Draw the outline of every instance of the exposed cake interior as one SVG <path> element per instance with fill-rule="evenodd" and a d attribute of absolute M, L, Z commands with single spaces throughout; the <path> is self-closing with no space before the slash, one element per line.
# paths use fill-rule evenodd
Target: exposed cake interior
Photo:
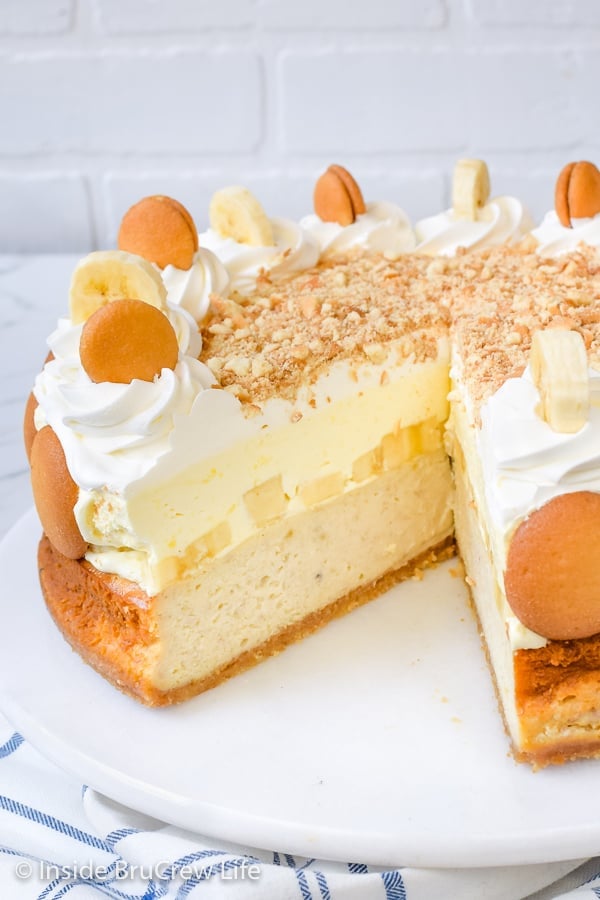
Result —
<path fill-rule="evenodd" d="M 448 412 L 448 364 L 447 313 L 422 290 L 421 276 L 429 263 L 415 258 L 398 268 L 385 261 L 355 257 L 275 285 L 262 281 L 250 301 L 217 301 L 205 330 L 202 358 L 221 382 L 200 392 L 187 416 L 175 419 L 168 449 L 139 479 L 120 481 L 116 462 L 111 484 L 80 490 L 75 516 L 88 547 L 87 587 L 102 574 L 122 577 L 121 594 L 151 613 L 143 675 L 134 691 L 148 702 L 168 702 L 240 666 L 241 662 L 283 646 L 341 609 L 373 595 L 384 578 L 426 558 L 429 550 L 445 546 L 452 536 L 452 483 L 442 435 Z M 55 341 L 56 359 L 38 385 L 39 397 L 55 389 L 50 375 L 62 372 L 61 340 Z M 101 665 L 117 683 L 130 684 L 125 664 L 104 654 Z M 94 468 L 105 464 L 100 450 L 91 438 Z M 69 596 L 84 596 L 84 589 L 71 581 Z M 63 623 L 76 621 L 65 602 Z M 89 654 L 103 656 L 101 639 Z M 51 602 L 54 616 L 61 621 L 61 607 Z M 71 451 L 77 468 L 79 447 Z"/>

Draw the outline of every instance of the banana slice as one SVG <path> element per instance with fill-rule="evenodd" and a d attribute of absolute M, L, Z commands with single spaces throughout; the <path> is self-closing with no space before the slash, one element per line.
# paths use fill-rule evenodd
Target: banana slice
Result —
<path fill-rule="evenodd" d="M 74 324 L 84 322 L 99 308 L 117 299 L 138 299 L 162 310 L 166 310 L 166 291 L 159 273 L 151 263 L 139 256 L 123 251 L 93 251 L 77 265 L 72 277 L 69 294 L 71 319 Z"/>
<path fill-rule="evenodd" d="M 246 188 L 238 186 L 230 186 L 216 192 L 213 196 L 210 204 L 209 213 L 211 228 L 222 236 L 233 238 L 236 242 L 256 246 L 274 246 L 274 240 L 272 226 L 262 206 L 255 196 Z"/>
<path fill-rule="evenodd" d="M 541 401 L 538 412 L 554 431 L 562 433 L 574 433 L 580 430 L 587 421 L 590 402 L 590 388 L 587 355 L 583 339 L 578 332 L 561 329 L 549 329 L 535 332 L 533 336 L 530 357 L 530 366 L 533 379 L 540 393 Z"/>
<path fill-rule="evenodd" d="M 490 182 L 488 168 L 484 161 L 476 159 L 464 159 L 457 162 L 454 170 L 452 202 L 456 218 L 476 220 L 478 210 L 487 204 L 490 194 Z"/>

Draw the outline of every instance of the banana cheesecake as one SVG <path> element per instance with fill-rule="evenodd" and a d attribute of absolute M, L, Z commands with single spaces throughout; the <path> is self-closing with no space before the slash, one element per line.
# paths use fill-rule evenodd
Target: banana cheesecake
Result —
<path fill-rule="evenodd" d="M 491 200 L 485 164 L 472 160 L 458 163 L 446 247 L 439 220 L 434 244 L 395 207 L 364 203 L 359 186 L 342 166 L 330 166 L 315 187 L 315 214 L 299 226 L 269 219 L 255 197 L 239 186 L 217 192 L 211 204 L 210 229 L 199 236 L 187 210 L 169 197 L 147 197 L 124 215 L 117 250 L 91 254 L 74 270 L 69 313 L 48 340 L 51 352 L 27 405 L 24 427 L 35 499 L 44 531 L 39 552 L 40 578 L 48 609 L 72 647 L 117 687 L 150 706 L 174 703 L 210 688 L 380 593 L 395 582 L 454 552 L 455 533 L 508 732 L 517 758 L 540 765 L 600 754 L 600 577 L 588 560 L 590 542 L 600 551 L 600 474 L 597 469 L 596 365 L 600 338 L 600 261 L 590 247 L 552 258 L 541 256 L 535 236 L 518 243 L 529 224 L 514 198 Z M 471 227 L 476 248 L 456 250 L 457 222 Z M 511 213 L 511 229 L 497 222 Z"/>

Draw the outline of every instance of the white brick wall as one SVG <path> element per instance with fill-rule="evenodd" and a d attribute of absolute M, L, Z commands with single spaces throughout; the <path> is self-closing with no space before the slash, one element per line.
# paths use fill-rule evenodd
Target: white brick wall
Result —
<path fill-rule="evenodd" d="M 79 175 L 35 173 L 30 175 L 22 174 L 0 175 L 1 212 L 0 217 L 0 252 L 14 251 L 21 252 L 62 252 L 69 251 L 85 253 L 95 244 L 90 205 L 86 180 Z"/>
<path fill-rule="evenodd" d="M 134 35 L 155 33 L 157 34 L 184 33 L 212 28 L 229 28 L 236 29 L 253 25 L 255 13 L 255 3 L 251 0 L 95 0 L 100 29 L 110 34 L 121 34 Z"/>
<path fill-rule="evenodd" d="M 600 4 L 595 0 L 483 0 L 471 0 L 471 9 L 476 20 L 491 25 L 509 25 L 527 24 L 555 26 L 573 25 L 577 26 L 600 25 Z"/>
<path fill-rule="evenodd" d="M 0 35 L 40 35 L 66 31 L 72 26 L 75 0 L 0 0 Z"/>
<path fill-rule="evenodd" d="M 258 56 L 240 49 L 236 53 L 186 49 L 182 50 L 130 50 L 18 55 L 0 59 L 0 121 L 13 121 L 9 129 L 0 129 L 0 155 L 63 155 L 74 152 L 85 158 L 101 154 L 142 156 L 195 155 L 211 153 L 253 153 L 263 134 L 260 62 Z M 218 84 L 218 91 L 208 90 L 210 84 Z"/>
<path fill-rule="evenodd" d="M 441 26 L 445 20 L 445 0 L 353 0 L 340 0 L 333 2 L 318 0 L 303 0 L 297 3 L 286 0 L 263 0 L 258 9 L 258 22 L 266 27 L 284 30 L 325 28 L 341 31 L 356 29 L 374 31 L 401 28 L 428 28 Z"/>
<path fill-rule="evenodd" d="M 556 173 L 567 160 L 589 158 L 600 164 L 600 2 L 593 0 L 244 0 L 0 0 L 0 252 L 76 250 L 112 245 L 120 217 L 130 204 L 148 192 L 169 192 L 188 205 L 203 229 L 211 192 L 227 183 L 245 183 L 256 192 L 270 213 L 298 217 L 310 210 L 315 176 L 332 160 L 349 166 L 369 199 L 391 199 L 402 205 L 414 220 L 447 205 L 453 164 L 458 155 L 483 155 L 490 165 L 494 190 L 521 195 L 538 219 L 551 204 Z"/>

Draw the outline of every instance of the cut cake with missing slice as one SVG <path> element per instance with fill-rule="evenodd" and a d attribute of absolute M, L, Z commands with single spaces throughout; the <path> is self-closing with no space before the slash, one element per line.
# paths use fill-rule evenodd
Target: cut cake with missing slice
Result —
<path fill-rule="evenodd" d="M 53 355 L 35 385 L 36 420 L 28 425 L 35 498 L 46 533 L 40 545 L 41 582 L 51 615 L 76 650 L 118 687 L 151 706 L 176 702 L 217 684 L 380 592 L 418 568 L 452 551 L 454 527 L 502 711 L 516 756 L 537 766 L 600 754 L 600 477 L 598 473 L 600 322 L 600 260 L 590 249 L 547 260 L 526 244 L 441 259 L 406 254 L 393 261 L 374 254 L 332 259 L 292 277 L 259 277 L 252 292 L 223 299 L 213 294 L 199 345 L 193 319 L 166 301 L 160 275 L 143 261 L 134 283 L 152 294 L 153 305 L 170 320 L 179 346 L 178 362 L 167 364 L 161 346 L 153 363 L 143 341 L 124 354 L 123 367 L 133 373 L 131 383 L 90 385 L 84 358 L 113 351 L 95 340 L 99 322 L 132 312 L 117 299 L 82 325 L 66 319 L 49 341 Z M 176 204 L 169 212 L 185 236 L 190 260 L 202 252 L 189 238 L 190 224 Z M 130 268 L 136 259 L 109 253 L 104 265 Z M 179 286 L 192 282 L 195 263 L 176 274 Z M 135 368 L 141 362 L 159 376 L 140 381 Z M 151 208 L 160 214 L 168 198 L 154 197 Z M 296 261 L 312 250 L 301 241 Z"/>

